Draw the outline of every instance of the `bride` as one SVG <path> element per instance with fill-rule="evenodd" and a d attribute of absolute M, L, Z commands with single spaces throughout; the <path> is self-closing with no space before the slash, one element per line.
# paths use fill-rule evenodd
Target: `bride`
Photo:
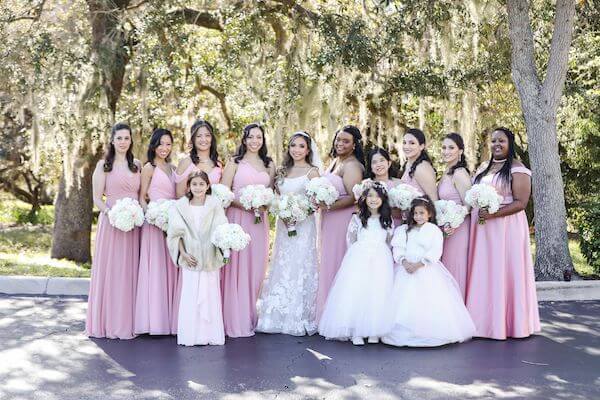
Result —
<path fill-rule="evenodd" d="M 256 331 L 268 333 L 281 333 L 299 336 L 307 334 L 312 335 L 317 331 L 316 312 L 316 294 L 318 282 L 315 215 L 310 216 L 296 225 L 297 236 L 289 237 L 284 222 L 278 219 L 274 250 L 268 276 L 265 281 L 257 304 L 258 320 Z M 279 194 L 296 193 L 304 193 L 306 185 L 310 179 L 319 176 L 320 159 L 315 143 L 307 133 L 301 131 L 293 134 L 288 143 L 288 149 L 284 157 L 284 161 L 276 176 L 275 188 Z"/>

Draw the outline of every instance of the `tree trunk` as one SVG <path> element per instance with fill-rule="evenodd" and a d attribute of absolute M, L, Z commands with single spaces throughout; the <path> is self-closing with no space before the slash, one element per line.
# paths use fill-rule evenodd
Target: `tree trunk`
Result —
<path fill-rule="evenodd" d="M 529 0 L 507 0 L 507 6 L 512 56 L 512 75 L 520 97 L 528 138 L 531 167 L 535 217 L 536 249 L 535 271 L 537 280 L 562 280 L 565 269 L 571 271 L 573 266 L 568 247 L 564 193 L 560 164 L 556 131 L 556 113 L 563 91 L 567 68 L 568 54 L 572 37 L 575 9 L 574 0 L 557 0 L 553 34 L 547 71 L 543 83 L 538 77 L 535 62 L 533 36 L 529 16 Z"/>
<path fill-rule="evenodd" d="M 82 169 L 76 168 L 63 169 L 59 185 L 59 189 L 55 203 L 55 219 L 52 244 L 51 257 L 60 259 L 64 258 L 79 262 L 91 262 L 90 242 L 93 213 L 92 188 L 92 176 L 94 160 L 90 160 Z M 70 177 L 65 175 L 68 171 L 72 173 Z"/>

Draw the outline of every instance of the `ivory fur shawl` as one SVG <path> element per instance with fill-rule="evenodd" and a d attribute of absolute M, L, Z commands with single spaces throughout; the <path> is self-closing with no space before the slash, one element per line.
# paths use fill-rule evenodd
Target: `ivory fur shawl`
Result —
<path fill-rule="evenodd" d="M 211 271 L 219 269 L 224 265 L 222 252 L 210 242 L 212 233 L 217 226 L 228 222 L 220 202 L 208 194 L 204 205 L 207 209 L 203 215 L 199 229 L 195 229 L 197 225 L 187 197 L 179 198 L 169 213 L 169 219 L 167 235 L 167 244 L 170 255 L 173 261 L 177 266 L 193 270 Z M 196 268 L 190 267 L 180 256 L 179 243 L 182 238 L 186 252 L 196 258 L 198 262 Z"/>

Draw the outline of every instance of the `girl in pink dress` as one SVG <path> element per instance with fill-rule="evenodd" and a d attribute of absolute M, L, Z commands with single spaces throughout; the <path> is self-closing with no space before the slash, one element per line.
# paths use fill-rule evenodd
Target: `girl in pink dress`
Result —
<path fill-rule="evenodd" d="M 397 171 L 396 167 L 392 161 L 390 155 L 387 150 L 379 147 L 375 147 L 370 150 L 366 158 L 366 169 L 368 178 L 385 184 L 388 190 L 396 186 L 402 182 L 397 177 Z M 402 224 L 401 210 L 392 208 L 392 211 L 394 226 L 398 226 Z"/>
<path fill-rule="evenodd" d="M 242 142 L 232 160 L 226 165 L 223 175 L 222 183 L 231 188 L 236 197 L 227 211 L 227 216 L 230 223 L 238 223 L 251 237 L 251 242 L 244 250 L 232 253 L 229 264 L 222 269 L 221 283 L 223 299 L 223 306 L 225 333 L 230 337 L 247 337 L 253 335 L 257 322 L 256 304 L 265 274 L 268 256 L 269 220 L 265 210 L 263 210 L 262 223 L 255 224 L 254 211 L 245 210 L 239 201 L 240 192 L 245 186 L 261 184 L 267 187 L 272 186 L 275 171 L 273 162 L 267 154 L 267 149 L 263 127 L 258 124 L 254 123 L 244 127 Z"/>
<path fill-rule="evenodd" d="M 86 335 L 99 338 L 107 338 L 130 339 L 134 337 L 134 313 L 139 255 L 140 236 L 138 227 L 126 233 L 113 227 L 108 220 L 107 211 L 119 199 L 127 197 L 137 200 L 139 196 L 141 163 L 133 158 L 131 129 L 128 125 L 119 123 L 112 128 L 110 141 L 107 153 L 104 159 L 98 162 L 93 175 L 93 200 L 100 213 L 93 261 L 86 322 Z"/>
<path fill-rule="evenodd" d="M 180 198 L 185 195 L 187 189 L 186 185 L 187 179 L 192 172 L 199 171 L 205 172 L 208 176 L 211 184 L 215 184 L 220 182 L 222 173 L 222 165 L 219 159 L 217 148 L 217 141 L 213 127 L 207 120 L 197 119 L 191 127 L 190 145 L 191 149 L 189 155 L 180 161 L 175 172 L 176 192 L 176 197 Z M 181 275 L 181 269 L 177 269 L 176 286 L 173 305 L 173 313 L 171 323 L 171 328 L 173 332 L 177 332 L 179 303 L 181 295 L 182 286 Z"/>
<path fill-rule="evenodd" d="M 177 284 L 177 269 L 171 259 L 166 245 L 165 234 L 160 228 L 145 222 L 142 228 L 135 312 L 135 334 L 141 334 L 148 333 L 152 335 L 161 335 L 176 334 L 176 331 L 171 329 L 171 322 L 174 316 L 173 306 Z M 174 168 L 170 162 L 170 157 L 173 141 L 172 133 L 167 129 L 158 128 L 153 132 L 148 149 L 148 161 L 142 170 L 141 178 L 140 203 L 146 211 L 149 202 L 155 202 L 161 200 L 171 200 L 175 198 Z"/>
<path fill-rule="evenodd" d="M 485 209 L 473 209 L 471 216 L 471 233 L 469 247 L 466 304 L 478 330 L 475 336 L 502 340 L 508 337 L 522 338 L 540 330 L 540 323 L 533 266 L 530 248 L 529 230 L 525 210 L 531 191 L 530 171 L 515 159 L 514 133 L 505 128 L 497 128 L 492 132 L 491 147 L 492 157 L 487 166 L 476 175 L 473 183 L 484 183 L 493 185 L 504 198 L 500 210 L 491 215 Z M 485 224 L 478 224 L 478 218 L 485 219 Z"/>
<path fill-rule="evenodd" d="M 401 182 L 405 184 L 411 185 L 434 201 L 438 200 L 436 181 L 436 174 L 429 156 L 426 150 L 426 139 L 424 134 L 420 129 L 412 128 L 407 130 L 403 138 L 403 151 L 406 158 L 406 161 L 403 167 L 403 173 L 401 177 Z"/>
<path fill-rule="evenodd" d="M 362 181 L 364 172 L 364 156 L 361 133 L 357 127 L 348 125 L 337 131 L 335 135 L 330 155 L 334 159 L 324 175 L 336 188 L 340 194 L 338 200 L 328 208 L 322 207 L 322 216 L 320 238 L 320 259 L 319 282 L 317 293 L 317 322 L 321 318 L 331 286 L 346 252 L 347 246 L 345 238 L 347 229 L 355 209 L 355 200 L 352 190 L 353 186 Z"/>
<path fill-rule="evenodd" d="M 451 200 L 459 204 L 464 205 L 465 192 L 471 187 L 470 177 L 464 152 L 464 143 L 462 137 L 456 133 L 449 133 L 442 142 L 442 156 L 448 168 L 438 184 L 438 195 L 441 200 Z M 441 261 L 458 283 L 464 301 L 466 294 L 467 262 L 470 225 L 470 218 L 468 215 L 458 228 L 441 227 L 446 233 Z"/>

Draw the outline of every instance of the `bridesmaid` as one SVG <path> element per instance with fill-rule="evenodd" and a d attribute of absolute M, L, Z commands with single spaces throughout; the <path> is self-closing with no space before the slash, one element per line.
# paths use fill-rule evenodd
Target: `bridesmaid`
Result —
<path fill-rule="evenodd" d="M 434 201 L 438 200 L 436 180 L 436 173 L 431 160 L 426 150 L 426 139 L 424 134 L 420 129 L 412 128 L 407 130 L 403 138 L 403 151 L 406 157 L 406 161 L 403 167 L 403 173 L 401 177 L 402 183 L 408 184 L 414 187 Z"/>
<path fill-rule="evenodd" d="M 245 210 L 239 201 L 240 192 L 245 186 L 260 184 L 268 187 L 272 186 L 275 170 L 273 160 L 268 157 L 264 129 L 261 125 L 255 123 L 244 126 L 242 141 L 235 156 L 227 164 L 224 170 L 222 183 L 232 189 L 236 196 L 227 212 L 228 222 L 239 224 L 252 238 L 250 244 L 242 251 L 232 253 L 230 263 L 222 269 L 221 283 L 223 298 L 223 306 L 225 333 L 230 337 L 246 337 L 253 336 L 257 321 L 256 303 L 266 270 L 269 246 L 269 220 L 265 209 L 263 213 L 262 223 L 254 224 L 254 212 Z"/>
<path fill-rule="evenodd" d="M 493 131 L 491 138 L 491 158 L 487 165 L 475 176 L 474 183 L 484 183 L 493 185 L 504 197 L 503 204 L 498 212 L 491 214 L 482 209 L 473 209 L 471 216 L 471 232 L 468 261 L 468 281 L 466 297 L 466 304 L 478 331 L 475 336 L 502 340 L 508 337 L 523 338 L 541 330 L 540 324 L 527 218 L 524 210 L 529 200 L 531 189 L 531 171 L 524 167 L 515 157 L 514 133 L 505 128 L 498 128 Z M 484 219 L 486 224 L 478 224 L 478 218 Z"/>
<path fill-rule="evenodd" d="M 191 127 L 190 147 L 191 147 L 189 155 L 180 161 L 175 172 L 176 192 L 176 197 L 181 198 L 186 194 L 187 188 L 187 180 L 191 173 L 195 171 L 204 171 L 208 176 L 211 184 L 215 184 L 220 182 L 222 174 L 222 164 L 219 160 L 217 148 L 217 141 L 213 127 L 207 120 L 197 119 Z M 173 312 L 171 322 L 171 330 L 177 333 L 179 303 L 181 295 L 182 285 L 181 275 L 183 271 L 179 268 L 177 269 L 176 286 L 173 304 Z"/>
<path fill-rule="evenodd" d="M 93 176 L 93 200 L 100 213 L 94 253 L 86 322 L 86 333 L 89 337 L 120 339 L 130 339 L 134 337 L 134 313 L 139 255 L 140 236 L 139 227 L 125 233 L 113 227 L 108 220 L 107 213 L 109 209 L 118 200 L 126 197 L 138 200 L 139 195 L 141 163 L 133 158 L 131 129 L 127 124 L 119 123 L 112 128 L 109 146 L 105 158 L 97 163 Z"/>
<path fill-rule="evenodd" d="M 330 207 L 322 210 L 320 258 L 319 284 L 317 292 L 317 321 L 319 321 L 323 312 L 329 291 L 346 251 L 346 232 L 355 208 L 355 200 L 352 190 L 353 186 L 361 182 L 365 171 L 364 164 L 364 154 L 360 130 L 355 126 L 347 125 L 336 132 L 331 150 L 329 155 L 333 160 L 324 175 L 337 189 L 340 194 L 339 199 Z"/>
<path fill-rule="evenodd" d="M 141 231 L 140 261 L 138 276 L 135 315 L 135 334 L 148 333 L 152 335 L 162 335 L 177 334 L 176 330 L 172 329 L 171 322 L 176 316 L 173 309 L 178 271 L 171 259 L 167 246 L 164 232 L 159 228 L 145 222 Z M 175 198 L 174 166 L 169 162 L 173 143 L 173 136 L 169 130 L 159 128 L 154 130 L 149 145 L 147 153 L 147 162 L 142 169 L 141 176 L 141 187 L 139 200 L 145 211 L 149 201 L 170 200 Z"/>
<path fill-rule="evenodd" d="M 447 134 L 442 143 L 442 155 L 446 166 L 446 170 L 438 185 L 438 195 L 441 200 L 450 200 L 463 205 L 466 191 L 472 186 L 464 152 L 464 143 L 462 137 L 456 133 Z M 470 226 L 470 217 L 468 214 L 462 224 L 456 229 L 441 227 L 449 236 L 445 237 L 441 261 L 458 283 L 461 294 L 464 302 L 466 295 L 467 261 Z"/>
<path fill-rule="evenodd" d="M 397 177 L 397 171 L 387 150 L 379 147 L 375 147 L 370 150 L 367 156 L 366 163 L 367 177 L 373 180 L 381 182 L 386 185 L 388 190 L 396 186 L 402 182 Z M 400 210 L 393 208 L 392 211 L 394 226 L 398 226 L 402 223 Z"/>

